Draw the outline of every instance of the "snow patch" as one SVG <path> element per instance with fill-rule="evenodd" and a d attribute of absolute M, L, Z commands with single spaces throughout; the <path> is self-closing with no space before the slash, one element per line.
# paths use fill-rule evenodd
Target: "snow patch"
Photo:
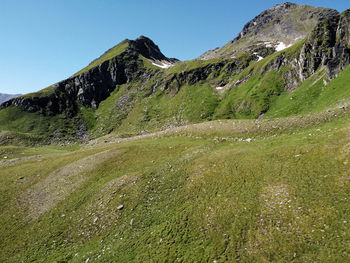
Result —
<path fill-rule="evenodd" d="M 264 58 L 261 56 L 256 52 L 253 53 L 258 57 L 258 61 L 262 60 Z"/>
<path fill-rule="evenodd" d="M 162 62 L 158 63 L 152 62 L 153 63 L 151 64 L 164 69 L 169 68 L 174 65 L 170 63 Z"/>
<path fill-rule="evenodd" d="M 276 51 L 280 51 L 285 49 L 293 45 L 291 44 L 287 45 L 282 42 L 280 42 L 276 47 Z"/>

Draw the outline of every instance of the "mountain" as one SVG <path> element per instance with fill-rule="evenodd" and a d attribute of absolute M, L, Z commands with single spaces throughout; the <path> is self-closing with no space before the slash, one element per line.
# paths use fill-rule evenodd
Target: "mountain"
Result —
<path fill-rule="evenodd" d="M 332 10 L 285 3 L 264 12 L 245 26 L 240 37 L 233 41 L 235 56 L 218 56 L 214 58 L 183 61 L 166 57 L 152 40 L 143 36 L 135 40 L 124 40 L 69 78 L 40 91 L 12 99 L 0 105 L 0 262 L 256 262 L 350 262 L 349 246 L 350 140 L 350 9 L 340 14 Z M 268 33 L 270 29 L 278 34 L 277 43 L 287 28 L 283 41 L 286 45 L 300 34 L 305 37 L 288 48 L 278 51 L 261 43 L 261 50 L 269 49 L 264 56 L 242 42 L 264 37 L 258 32 Z M 283 28 L 271 27 L 278 15 Z M 309 27 L 300 27 L 300 21 L 310 21 Z"/>
<path fill-rule="evenodd" d="M 279 51 L 296 43 L 305 38 L 308 33 L 313 29 L 318 22 L 338 14 L 336 10 L 325 8 L 321 8 L 304 5 L 299 5 L 287 2 L 275 6 L 261 13 L 245 25 L 240 33 L 232 40 L 222 47 L 211 50 L 200 56 L 199 59 L 203 59 L 233 57 L 242 52 L 250 52 L 255 54 L 262 58 L 276 51 Z"/>
<path fill-rule="evenodd" d="M 10 99 L 20 96 L 21 94 L 12 95 L 10 94 L 6 94 L 0 93 L 0 104 Z"/>
<path fill-rule="evenodd" d="M 180 61 L 164 56 L 157 45 L 151 40 L 143 36 L 135 40 L 125 40 L 108 51 L 71 77 L 36 93 L 28 94 L 8 101 L 0 106 L 0 129 L 36 135 L 52 141 L 88 140 L 113 132 L 121 136 L 127 136 L 150 132 L 187 124 L 222 118 L 256 118 L 265 114 L 279 117 L 277 113 L 272 114 L 275 104 L 295 91 L 306 85 L 309 78 L 319 79 L 330 85 L 335 77 L 339 75 L 349 62 L 347 40 L 348 29 L 347 12 L 339 14 L 335 10 L 284 3 L 264 12 L 247 24 L 233 43 L 239 43 L 256 38 L 263 40 L 260 31 L 267 35 L 266 30 L 277 23 L 280 30 L 272 30 L 276 36 L 282 36 L 284 32 L 292 34 L 288 41 L 310 34 L 307 38 L 299 41 L 290 48 L 277 52 L 270 47 L 264 47 L 271 50 L 263 54 L 252 51 L 250 47 L 233 57 L 216 58 L 204 60 Z M 328 18 L 321 21 L 312 30 L 311 26 L 324 17 Z M 326 86 L 319 84 L 318 88 L 323 90 Z M 304 21 L 304 27 L 299 26 L 300 21 Z M 288 114 L 299 113 L 296 109 Z M 322 97 L 320 89 L 318 96 Z"/>

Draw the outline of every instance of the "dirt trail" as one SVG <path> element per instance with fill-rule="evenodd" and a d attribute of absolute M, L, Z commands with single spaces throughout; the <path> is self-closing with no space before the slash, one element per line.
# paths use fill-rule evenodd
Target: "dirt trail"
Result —
<path fill-rule="evenodd" d="M 30 220 L 35 220 L 65 198 L 76 189 L 90 177 L 89 171 L 90 172 L 99 165 L 110 159 L 115 157 L 124 151 L 120 149 L 113 149 L 95 154 L 76 161 L 54 171 L 45 178 L 26 190 L 22 196 L 20 203 L 27 209 L 26 212 Z"/>

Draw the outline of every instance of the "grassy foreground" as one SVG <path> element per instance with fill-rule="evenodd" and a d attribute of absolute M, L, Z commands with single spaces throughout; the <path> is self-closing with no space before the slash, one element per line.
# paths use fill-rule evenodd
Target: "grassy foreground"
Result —
<path fill-rule="evenodd" d="M 295 118 L 260 121 L 216 121 L 157 134 L 130 139 L 119 139 L 108 136 L 85 145 L 32 147 L 16 146 L 0 146 L 0 262 L 346 262 L 350 261 L 350 210 L 349 206 L 350 182 L 349 168 L 350 140 L 350 117 L 346 116 L 327 122 L 310 120 L 308 125 L 291 125 Z"/>

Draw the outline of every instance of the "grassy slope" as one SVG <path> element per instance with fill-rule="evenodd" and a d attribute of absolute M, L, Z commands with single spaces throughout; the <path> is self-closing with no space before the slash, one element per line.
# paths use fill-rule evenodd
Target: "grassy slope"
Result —
<path fill-rule="evenodd" d="M 349 103 L 350 95 L 350 67 L 347 67 L 338 77 L 326 85 L 324 83 L 324 76 L 322 70 L 306 81 L 294 92 L 290 94 L 285 93 L 276 100 L 266 116 L 269 117 L 281 117 L 320 111 L 325 109 L 328 107 L 332 107 Z"/>
<path fill-rule="evenodd" d="M 0 261 L 11 262 L 85 262 L 89 257 L 90 261 L 109 262 L 212 262 L 239 261 L 246 262 L 345 262 L 350 260 L 350 237 L 348 199 L 350 189 L 348 169 L 349 117 L 344 117 L 338 120 L 309 127 L 276 132 L 273 125 L 252 138 L 253 142 L 237 141 L 235 132 L 244 121 L 226 121 L 233 129 L 222 129 L 219 122 L 209 123 L 214 132 L 206 131 L 206 136 L 189 126 L 186 133 L 176 132 L 177 136 L 157 137 L 135 141 L 129 139 L 118 143 L 98 143 L 76 148 L 53 147 L 0 149 L 1 152 L 12 151 L 11 159 L 1 163 L 0 212 Z M 288 125 L 289 120 L 275 120 L 282 125 Z M 85 159 L 98 154 L 99 158 Z M 116 209 L 121 204 L 125 207 L 121 210 Z M 226 139 L 215 138 L 219 134 Z M 68 187 L 73 184 L 74 190 Z M 41 213 L 43 206 L 46 212 Z"/>
<path fill-rule="evenodd" d="M 75 74 L 73 75 L 76 76 L 88 71 L 93 68 L 101 64 L 106 61 L 111 59 L 122 53 L 127 48 L 129 44 L 128 44 L 127 40 L 125 40 L 120 43 L 107 51 L 102 55 L 98 58 L 94 60 L 86 67 L 81 70 Z"/>
<path fill-rule="evenodd" d="M 13 134 L 21 134 L 24 140 L 26 136 L 29 140 L 36 138 L 37 141 L 41 140 L 41 143 L 47 143 L 50 139 L 61 138 L 69 140 L 75 140 L 74 136 L 78 128 L 77 122 L 80 116 L 86 117 L 85 123 L 89 128 L 89 120 L 87 119 L 89 110 L 84 107 L 80 109 L 84 112 L 71 119 L 69 119 L 62 115 L 50 116 L 45 116 L 35 113 L 30 113 L 22 111 L 17 107 L 11 106 L 0 111 L 0 131 L 9 131 Z"/>

